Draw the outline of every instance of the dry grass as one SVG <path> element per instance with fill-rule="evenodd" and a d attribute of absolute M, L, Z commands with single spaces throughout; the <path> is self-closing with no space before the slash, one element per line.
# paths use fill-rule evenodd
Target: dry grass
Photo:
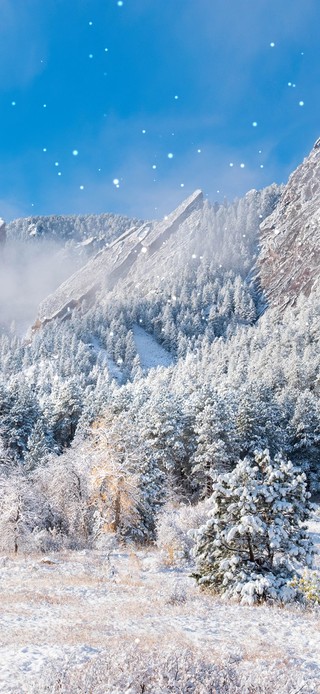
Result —
<path fill-rule="evenodd" d="M 158 654 L 189 653 L 187 661 L 181 660 L 182 671 L 187 670 L 194 660 L 197 668 L 202 657 L 210 664 L 224 668 L 227 661 L 237 663 L 237 668 L 263 670 L 291 668 L 289 653 L 296 659 L 308 656 L 307 638 L 313 638 L 317 627 L 314 613 L 296 613 L 297 619 L 301 621 L 301 650 L 295 635 L 295 616 L 288 610 L 242 607 L 226 604 L 211 595 L 199 592 L 195 583 L 183 572 L 158 569 L 156 557 L 150 552 L 122 550 L 111 555 L 95 552 L 78 553 L 72 552 L 57 555 L 55 564 L 43 564 L 36 555 L 31 559 L 9 559 L 0 570 L 0 631 L 1 637 L 0 668 L 0 692 L 1 688 L 1 661 L 4 653 L 14 649 L 8 676 L 16 678 L 20 688 L 11 691 L 32 692 L 30 683 L 37 680 L 38 675 L 22 673 L 27 679 L 29 689 L 21 688 L 22 677 L 17 660 L 26 644 L 43 652 L 52 649 L 52 656 L 44 656 L 43 669 L 50 669 L 57 653 L 70 659 L 69 687 L 74 685 L 79 689 L 65 688 L 60 692 L 87 692 L 113 694 L 118 690 L 99 689 L 96 677 L 106 677 L 107 653 L 127 653 L 130 673 L 130 647 L 140 650 L 141 672 L 145 672 L 148 652 L 153 655 L 159 678 L 166 661 Z M 94 657 L 84 649 L 96 649 L 96 672 L 83 662 Z M 77 661 L 79 665 L 79 680 L 70 673 Z M 282 643 L 279 639 L 279 630 L 289 635 Z M 86 690 L 87 682 L 91 682 L 93 688 Z"/>

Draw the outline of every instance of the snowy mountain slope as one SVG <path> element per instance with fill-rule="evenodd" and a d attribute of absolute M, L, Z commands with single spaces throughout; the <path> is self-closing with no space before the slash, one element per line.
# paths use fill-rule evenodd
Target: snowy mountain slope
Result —
<path fill-rule="evenodd" d="M 53 294 L 46 299 L 40 306 L 37 325 L 45 323 L 54 318 L 64 318 L 76 306 L 85 299 L 92 299 L 99 287 L 107 289 L 112 289 L 119 279 L 127 274 L 132 265 L 136 263 L 139 254 L 153 254 L 160 245 L 170 236 L 198 205 L 202 205 L 202 195 L 201 191 L 197 191 L 164 220 L 156 225 L 144 224 L 138 227 L 133 227 L 118 238 L 108 247 L 99 253 L 87 263 L 85 267 L 76 273 L 70 278 Z"/>
<path fill-rule="evenodd" d="M 20 335 L 24 335 L 34 321 L 40 303 L 69 277 L 87 263 L 89 259 L 119 236 L 123 235 L 136 224 L 141 225 L 141 221 L 111 214 L 105 215 L 32 217 L 15 220 L 7 225 L 0 221 L 0 325 L 6 330 L 14 320 Z"/>
<path fill-rule="evenodd" d="M 163 280 L 173 276 L 178 279 L 185 273 L 203 263 L 208 265 L 213 263 L 216 268 L 233 269 L 245 277 L 252 268 L 257 252 L 259 222 L 266 217 L 275 206 L 280 193 L 278 186 L 272 186 L 262 191 L 251 191 L 241 200 L 237 200 L 233 204 L 213 207 L 203 199 L 202 191 L 196 191 L 175 210 L 158 223 L 144 225 L 130 229 L 87 263 L 83 268 L 72 276 L 40 305 L 36 327 L 55 318 L 64 318 L 85 299 L 92 302 L 99 289 L 101 301 L 113 288 L 127 295 L 159 291 Z"/>
<path fill-rule="evenodd" d="M 257 265 L 260 276 L 262 288 L 270 304 L 283 307 L 289 303 L 294 303 L 301 292 L 308 295 L 319 278 L 320 244 L 320 148 L 315 146 L 309 155 L 290 177 L 277 206 L 273 212 L 261 225 L 261 248 Z"/>

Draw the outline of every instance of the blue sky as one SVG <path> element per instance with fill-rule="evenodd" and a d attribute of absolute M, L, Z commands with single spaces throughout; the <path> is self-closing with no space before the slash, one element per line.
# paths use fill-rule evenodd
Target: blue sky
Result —
<path fill-rule="evenodd" d="M 273 182 L 286 181 L 289 174 L 309 151 L 320 133 L 320 71 L 319 48 L 320 0 L 122 0 L 25 0 L 0 0 L 0 215 L 7 219 L 19 216 L 46 214 L 117 212 L 146 218 L 162 216 L 199 186 L 212 202 L 241 195 L 251 188 L 260 188 Z"/>

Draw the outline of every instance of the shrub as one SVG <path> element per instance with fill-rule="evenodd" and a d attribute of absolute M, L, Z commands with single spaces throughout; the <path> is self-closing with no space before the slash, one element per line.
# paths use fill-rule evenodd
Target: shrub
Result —
<path fill-rule="evenodd" d="M 156 529 L 157 537 L 157 546 L 160 551 L 160 555 L 161 563 L 166 566 L 178 568 L 190 564 L 193 560 L 192 552 L 195 541 L 195 532 L 204 522 L 207 516 L 208 508 L 208 503 L 205 501 L 194 506 L 173 504 L 172 502 L 165 504 L 158 516 L 158 520 Z"/>
<path fill-rule="evenodd" d="M 297 589 L 306 603 L 310 603 L 316 605 L 320 605 L 320 576 L 318 572 L 305 570 L 301 576 L 296 576 L 292 579 L 291 584 L 293 588 Z"/>
<path fill-rule="evenodd" d="M 135 643 L 116 648 L 111 646 L 106 653 L 76 668 L 72 663 L 60 674 L 48 673 L 46 684 L 38 693 L 63 694 L 70 692 L 100 694 L 125 694 L 172 694 L 270 694 L 289 694 L 293 692 L 303 691 L 316 694 L 318 690 L 318 682 L 292 666 L 274 670 L 269 667 L 263 667 L 257 663 L 252 668 L 244 670 L 231 658 L 221 662 L 213 662 L 211 654 L 207 652 L 203 655 L 193 651 L 177 647 L 154 648 L 144 649 Z"/>

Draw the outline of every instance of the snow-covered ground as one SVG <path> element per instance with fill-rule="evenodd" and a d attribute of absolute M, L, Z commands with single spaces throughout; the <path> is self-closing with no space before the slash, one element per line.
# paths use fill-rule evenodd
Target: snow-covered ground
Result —
<path fill-rule="evenodd" d="M 141 369 L 146 370 L 160 366 L 166 367 L 171 365 L 173 361 L 172 355 L 160 345 L 156 341 L 153 336 L 147 333 L 144 329 L 137 325 L 136 324 L 133 328 L 134 337 L 137 350 L 140 359 Z"/>
<path fill-rule="evenodd" d="M 135 324 L 133 331 L 137 352 L 139 356 L 141 367 L 144 371 L 161 366 L 167 367 L 173 363 L 172 355 L 160 345 L 156 341 L 152 336 L 139 326 Z M 107 366 L 111 378 L 114 378 L 120 385 L 125 381 L 124 376 L 120 366 L 113 361 L 109 356 L 107 352 L 101 345 L 98 339 L 93 336 L 90 343 L 97 354 L 99 364 Z"/>
<path fill-rule="evenodd" d="M 84 669 L 114 648 L 120 653 L 133 648 L 156 648 L 160 654 L 169 647 L 179 653 L 187 649 L 205 656 L 213 663 L 232 662 L 246 678 L 259 671 L 267 677 L 293 674 L 303 693 L 320 692 L 320 645 L 319 612 L 297 608 L 250 607 L 227 603 L 201 592 L 187 572 L 166 569 L 158 565 L 158 556 L 153 550 L 127 551 L 114 549 L 111 553 L 100 551 L 71 552 L 46 558 L 0 558 L 0 692 L 39 693 L 48 691 L 71 692 L 70 688 L 52 689 L 52 667 L 59 673 L 68 668 Z"/>

